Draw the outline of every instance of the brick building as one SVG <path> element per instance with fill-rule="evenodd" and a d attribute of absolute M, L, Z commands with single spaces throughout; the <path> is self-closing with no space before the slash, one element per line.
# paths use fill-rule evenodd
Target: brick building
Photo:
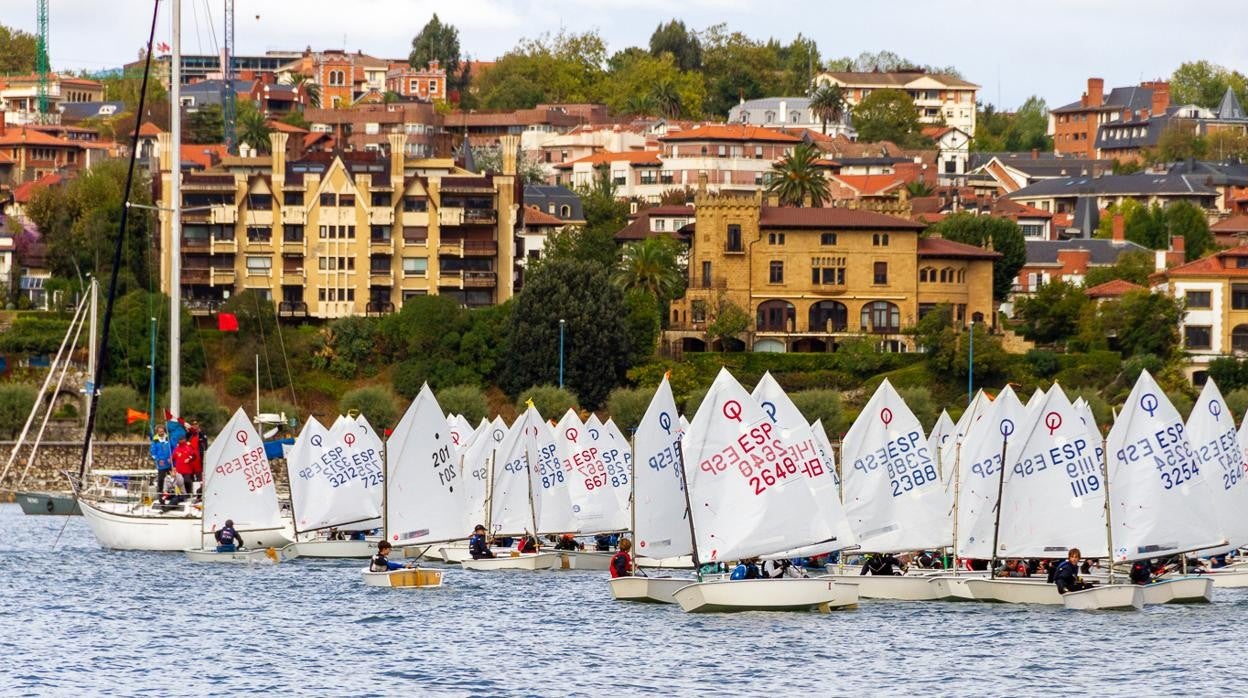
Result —
<path fill-rule="evenodd" d="M 1049 135 L 1053 136 L 1055 152 L 1089 158 L 1097 158 L 1097 138 L 1101 126 L 1114 122 L 1147 119 L 1149 115 L 1164 115 L 1170 104 L 1169 82 L 1161 81 L 1142 82 L 1139 86 L 1114 88 L 1106 95 L 1103 79 L 1094 77 L 1087 80 L 1087 90 L 1078 101 L 1050 110 L 1049 117 Z"/>

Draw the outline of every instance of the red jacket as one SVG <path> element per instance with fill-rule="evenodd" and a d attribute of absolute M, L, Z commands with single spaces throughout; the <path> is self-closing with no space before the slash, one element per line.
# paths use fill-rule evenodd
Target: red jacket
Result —
<path fill-rule="evenodd" d="M 174 468 L 178 473 L 184 476 L 194 473 L 194 457 L 197 453 L 194 447 L 186 440 L 182 440 L 175 449 L 173 454 Z"/>
<path fill-rule="evenodd" d="M 609 568 L 611 578 L 615 578 L 625 576 L 631 576 L 632 565 L 630 556 L 628 552 L 620 550 L 611 559 Z"/>

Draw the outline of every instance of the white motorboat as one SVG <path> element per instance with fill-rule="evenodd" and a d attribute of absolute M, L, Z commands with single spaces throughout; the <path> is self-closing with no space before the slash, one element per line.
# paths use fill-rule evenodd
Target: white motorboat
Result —
<path fill-rule="evenodd" d="M 519 570 L 533 571 L 553 569 L 559 564 L 560 556 L 554 552 L 522 553 L 513 551 L 508 555 L 504 555 L 492 558 L 468 559 L 461 561 L 461 568 L 478 571 Z"/>
<path fill-rule="evenodd" d="M 677 602 L 673 595 L 679 589 L 697 582 L 692 578 L 627 576 L 610 579 L 609 584 L 613 599 L 642 602 L 673 604 Z"/>
<path fill-rule="evenodd" d="M 183 552 L 191 562 L 210 563 L 257 564 L 271 563 L 275 564 L 283 561 L 295 559 L 299 554 L 293 545 L 281 549 L 275 548 L 249 548 L 228 552 L 219 552 L 214 549 L 189 549 Z"/>
<path fill-rule="evenodd" d="M 424 568 L 416 568 L 407 568 L 384 572 L 373 572 L 365 567 L 361 573 L 365 586 L 408 589 L 429 588 L 440 588 L 443 583 L 443 570 Z"/>
<path fill-rule="evenodd" d="M 956 598 L 949 585 L 949 578 L 944 576 L 910 575 L 833 575 L 818 577 L 822 579 L 832 579 L 839 582 L 857 585 L 859 598 L 902 600 L 939 600 Z"/>
<path fill-rule="evenodd" d="M 168 512 L 159 511 L 149 506 L 126 503 L 99 502 L 83 498 L 79 500 L 79 506 L 88 525 L 101 547 L 114 550 L 177 551 L 200 546 L 203 542 L 201 531 L 201 517 L 197 510 L 193 513 L 181 508 Z M 244 540 L 248 539 L 247 532 L 243 532 Z"/>
<path fill-rule="evenodd" d="M 1215 584 L 1214 580 L 1206 575 L 1169 578 L 1161 578 L 1141 587 L 1144 591 L 1144 603 L 1152 605 L 1175 603 L 1207 603 L 1212 602 L 1212 591 Z"/>
<path fill-rule="evenodd" d="M 1076 610 L 1142 610 L 1144 603 L 1144 592 L 1141 586 L 1129 584 L 1114 584 L 1099 586 L 1084 590 L 1071 592 L 1061 595 L 1061 601 L 1067 609 Z"/>
<path fill-rule="evenodd" d="M 675 591 L 673 597 L 685 612 L 795 611 L 818 610 L 822 612 L 858 606 L 858 586 L 823 578 L 782 578 L 702 582 L 690 584 Z"/>

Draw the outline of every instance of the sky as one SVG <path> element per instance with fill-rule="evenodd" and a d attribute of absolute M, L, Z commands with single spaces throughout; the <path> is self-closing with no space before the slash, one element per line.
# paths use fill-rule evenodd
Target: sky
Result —
<path fill-rule="evenodd" d="M 981 85 L 980 99 L 1012 110 L 1034 93 L 1055 107 L 1078 99 L 1091 75 L 1105 78 L 1107 88 L 1167 77 L 1182 62 L 1205 59 L 1248 73 L 1248 41 L 1243 41 L 1243 0 L 898 0 L 858 2 L 790 0 L 784 3 L 749 0 L 462 0 L 447 3 L 424 0 L 236 0 L 236 54 L 247 55 L 273 50 L 344 48 L 389 58 L 406 57 L 411 40 L 434 12 L 459 29 L 462 49 L 473 58 L 487 60 L 500 56 L 522 39 L 545 33 L 599 31 L 612 52 L 633 45 L 645 46 L 657 24 L 676 17 L 697 31 L 722 22 L 757 39 L 775 38 L 787 43 L 800 32 L 814 39 L 825 59 L 887 49 L 919 64 L 955 65 L 966 79 Z M 49 23 L 52 68 L 102 70 L 133 60 L 146 39 L 152 4 L 146 0 L 52 0 Z M 183 0 L 183 53 L 217 53 L 221 38 L 223 0 Z M 33 32 L 35 24 L 35 0 L 0 0 L 0 23 Z M 163 0 L 156 41 L 170 40 L 169 0 Z"/>

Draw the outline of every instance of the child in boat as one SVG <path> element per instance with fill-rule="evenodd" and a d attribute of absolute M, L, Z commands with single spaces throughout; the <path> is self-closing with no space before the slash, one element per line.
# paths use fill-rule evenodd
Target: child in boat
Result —
<path fill-rule="evenodd" d="M 900 571 L 893 569 L 896 567 L 901 567 L 902 563 L 892 554 L 885 553 L 870 555 L 864 563 L 859 575 L 877 575 L 886 576 L 899 575 L 904 572 L 904 568 Z"/>
<path fill-rule="evenodd" d="M 525 535 L 520 541 L 517 547 L 518 551 L 523 554 L 538 552 L 538 540 L 532 535 Z"/>
<path fill-rule="evenodd" d="M 241 536 L 235 528 L 232 519 L 227 519 L 223 527 L 215 532 L 215 538 L 217 542 L 217 552 L 234 552 L 243 546 L 244 542 Z"/>
<path fill-rule="evenodd" d="M 757 579 L 762 578 L 762 574 L 757 563 L 757 558 L 752 558 L 739 561 L 738 565 L 735 567 L 730 575 L 730 580 Z"/>
<path fill-rule="evenodd" d="M 556 550 L 582 550 L 585 546 L 577 542 L 572 534 L 568 533 L 564 533 L 558 540 L 554 546 Z"/>
<path fill-rule="evenodd" d="M 387 557 L 393 547 L 389 542 L 383 540 L 378 543 L 378 552 L 371 557 L 369 572 L 383 572 L 392 571 L 405 568 L 402 564 L 397 562 L 389 561 Z"/>
<path fill-rule="evenodd" d="M 1085 583 L 1079 575 L 1081 553 L 1078 548 L 1070 548 L 1067 559 L 1059 564 L 1054 574 L 1054 581 L 1060 594 L 1075 591 L 1079 591 L 1091 588 L 1090 584 Z"/>
<path fill-rule="evenodd" d="M 612 578 L 628 576 L 632 576 L 632 562 L 630 554 L 631 546 L 631 541 L 625 538 L 619 540 L 619 549 L 612 557 L 610 561 L 610 574 Z"/>
<path fill-rule="evenodd" d="M 469 552 L 473 559 L 494 558 L 495 556 L 491 550 L 486 539 L 486 528 L 482 525 L 478 524 L 474 529 L 473 535 L 469 538 Z"/>

